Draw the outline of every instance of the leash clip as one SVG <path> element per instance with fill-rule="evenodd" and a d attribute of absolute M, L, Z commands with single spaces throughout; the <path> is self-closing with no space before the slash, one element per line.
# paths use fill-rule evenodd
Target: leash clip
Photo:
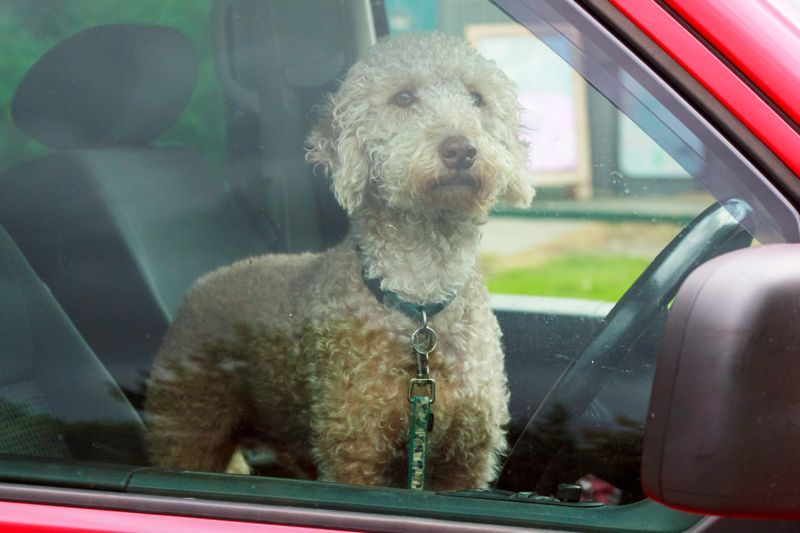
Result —
<path fill-rule="evenodd" d="M 426 311 L 421 309 L 422 322 L 421 326 L 414 331 L 411 336 L 411 344 L 416 357 L 416 376 L 417 380 L 425 380 L 429 379 L 429 366 L 428 355 L 436 349 L 438 337 L 436 331 L 428 325 Z M 413 380 L 410 388 L 413 388 L 414 384 Z"/>
<path fill-rule="evenodd" d="M 435 330 L 428 325 L 428 319 L 426 309 L 420 305 L 417 310 L 421 316 L 421 325 L 411 334 L 411 344 L 416 357 L 416 376 L 409 381 L 408 400 L 413 406 L 409 423 L 408 467 L 407 487 L 413 490 L 423 490 L 425 485 L 426 469 L 426 459 L 429 434 L 433 428 L 433 414 L 430 409 L 436 397 L 435 380 L 430 378 L 428 356 L 437 346 L 437 335 Z M 421 394 L 420 388 L 427 389 Z"/>

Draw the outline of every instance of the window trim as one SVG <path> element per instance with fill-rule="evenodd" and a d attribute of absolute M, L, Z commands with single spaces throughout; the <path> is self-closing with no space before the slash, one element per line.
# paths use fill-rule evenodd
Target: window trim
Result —
<path fill-rule="evenodd" d="M 121 510 L 135 512 L 344 529 L 405 531 L 419 529 L 448 532 L 461 531 L 504 531 L 535 530 L 540 527 L 547 531 L 603 528 L 610 531 L 646 530 L 655 533 L 689 529 L 702 520 L 703 516 L 674 510 L 648 499 L 620 507 L 584 507 L 457 497 L 431 493 L 409 494 L 407 490 L 342 485 L 275 478 L 251 478 L 247 476 L 164 471 L 149 469 L 133 472 L 126 492 L 29 485 L 0 482 L 0 500 L 99 509 Z"/>
<path fill-rule="evenodd" d="M 791 169 L 702 84 L 688 72 L 665 50 L 644 33 L 636 24 L 607 0 L 575 0 L 580 4 L 621 41 L 622 41 L 689 102 L 711 123 L 715 126 L 775 185 L 792 204 L 796 208 L 800 208 L 800 180 Z M 683 19 L 675 19 L 688 31 L 694 32 Z"/>

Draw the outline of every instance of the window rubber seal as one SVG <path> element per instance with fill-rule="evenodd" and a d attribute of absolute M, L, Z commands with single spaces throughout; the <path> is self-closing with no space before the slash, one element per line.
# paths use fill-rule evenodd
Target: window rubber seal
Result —
<path fill-rule="evenodd" d="M 138 513 L 214 519 L 305 527 L 330 528 L 341 530 L 380 531 L 426 531 L 446 533 L 497 531 L 502 533 L 527 531 L 546 533 L 554 530 L 527 526 L 513 526 L 497 524 L 460 522 L 442 519 L 363 512 L 249 503 L 168 496 L 110 492 L 87 489 L 75 489 L 6 483 L 0 483 L 0 501 Z"/>

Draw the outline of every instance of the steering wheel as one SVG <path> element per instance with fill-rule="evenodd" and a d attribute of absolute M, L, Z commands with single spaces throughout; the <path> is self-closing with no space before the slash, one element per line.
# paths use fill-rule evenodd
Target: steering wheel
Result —
<path fill-rule="evenodd" d="M 536 410 L 513 446 L 495 486 L 514 491 L 529 491 L 538 486 L 549 466 L 559 454 L 561 446 L 539 446 L 544 441 L 565 443 L 577 435 L 577 422 L 587 410 L 620 360 L 659 316 L 666 314 L 669 304 L 683 281 L 697 266 L 718 255 L 750 245 L 752 238 L 740 224 L 751 211 L 751 207 L 742 200 L 730 200 L 723 205 L 714 204 L 699 215 L 660 253 L 612 309 L 602 323 L 601 327 L 582 352 L 564 370 Z M 563 422 L 558 425 L 567 435 L 553 436 L 553 418 Z M 657 351 L 655 347 L 646 354 L 651 363 L 655 362 Z M 564 482 L 575 482 L 569 478 Z"/>

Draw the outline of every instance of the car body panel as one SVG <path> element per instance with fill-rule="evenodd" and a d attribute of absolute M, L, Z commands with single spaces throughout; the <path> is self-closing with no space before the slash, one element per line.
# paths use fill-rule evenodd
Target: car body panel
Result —
<path fill-rule="evenodd" d="M 338 530 L 286 526 L 192 517 L 148 514 L 96 509 L 61 507 L 37 504 L 0 501 L 0 530 L 7 532 L 27 532 L 46 531 L 54 533 L 61 532 L 122 532 L 145 531 L 168 531 L 172 533 L 190 532 L 194 533 L 209 532 L 221 532 L 238 533 L 253 532 L 276 533 L 300 533 L 326 531 L 334 532 Z"/>
<path fill-rule="evenodd" d="M 764 0 L 729 0 L 725 2 L 700 2 L 689 0 L 668 0 L 667 4 L 696 30 L 796 123 L 800 121 L 800 102 L 796 97 L 796 89 L 800 84 L 800 55 L 796 54 L 800 47 L 800 31 L 772 4 Z"/>
<path fill-rule="evenodd" d="M 800 175 L 800 136 L 795 129 L 752 88 L 675 18 L 657 2 L 642 0 L 609 0 L 612 4 L 663 49 L 707 89 L 789 166 L 795 174 Z M 714 22 L 710 19 L 703 19 L 706 28 L 716 29 L 719 34 L 734 31 L 720 22 L 726 19 L 719 18 Z M 685 8 L 715 4 L 709 1 L 683 2 Z M 733 28 L 731 21 L 728 27 Z"/>

